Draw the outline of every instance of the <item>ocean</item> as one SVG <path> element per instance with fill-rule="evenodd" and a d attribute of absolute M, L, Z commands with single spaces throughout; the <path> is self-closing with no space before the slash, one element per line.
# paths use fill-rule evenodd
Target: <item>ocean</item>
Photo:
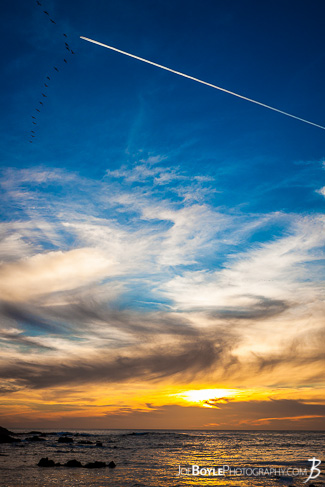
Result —
<path fill-rule="evenodd" d="M 242 487 L 273 486 L 325 486 L 323 463 L 317 467 L 318 461 L 324 459 L 324 432 L 304 431 L 201 431 L 129 430 L 71 430 L 66 432 L 57 430 L 44 430 L 44 437 L 29 430 L 14 430 L 15 434 L 22 442 L 0 445 L 0 485 L 6 487 L 49 487 L 53 486 L 72 487 L 137 487 L 234 486 Z M 83 465 L 93 461 L 115 462 L 116 468 L 70 468 L 62 466 L 47 468 L 37 466 L 40 459 L 46 457 L 61 465 L 72 459 L 78 460 Z M 63 436 L 72 438 L 73 443 L 62 443 L 57 440 Z M 39 436 L 44 441 L 31 441 L 32 436 Z M 305 483 L 311 472 L 313 478 Z M 319 468 L 322 472 L 317 476 Z"/>

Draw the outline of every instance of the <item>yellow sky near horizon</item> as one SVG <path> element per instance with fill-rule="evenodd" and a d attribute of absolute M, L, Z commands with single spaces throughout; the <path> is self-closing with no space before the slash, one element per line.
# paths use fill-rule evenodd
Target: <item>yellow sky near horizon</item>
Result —
<path fill-rule="evenodd" d="M 164 429 L 173 428 L 175 417 L 181 417 L 188 408 L 196 411 L 199 418 L 196 428 L 214 428 L 218 426 L 243 429 L 243 425 L 253 429 L 264 425 L 268 429 L 278 429 L 280 422 L 293 429 L 311 429 L 314 423 L 318 428 L 325 419 L 324 408 L 321 414 L 320 409 L 325 403 L 322 399 L 325 390 L 314 388 L 275 388 L 227 389 L 219 387 L 208 388 L 206 384 L 201 385 L 194 383 L 191 389 L 174 385 L 155 386 L 141 382 L 131 384 L 121 384 L 117 387 L 104 385 L 80 386 L 76 388 L 59 388 L 36 390 L 18 391 L 2 398 L 1 406 L 2 412 L 0 419 L 2 425 L 20 428 L 36 425 L 43 427 L 58 427 L 70 424 L 86 429 L 93 427 L 110 428 L 117 421 L 118 427 L 123 428 L 134 424 L 133 428 L 143 427 L 154 412 L 156 428 Z M 248 418 L 242 418 L 242 407 L 249 405 L 257 409 L 253 415 Z M 213 410 L 214 422 L 205 418 L 204 412 L 197 412 L 201 410 Z M 173 422 L 164 412 L 174 407 Z M 229 406 L 232 412 L 229 417 Z M 305 413 L 300 413 L 305 407 Z M 269 415 L 274 410 L 274 415 Z M 192 428 L 190 423 L 187 428 Z M 279 404 L 281 408 L 278 413 Z"/>

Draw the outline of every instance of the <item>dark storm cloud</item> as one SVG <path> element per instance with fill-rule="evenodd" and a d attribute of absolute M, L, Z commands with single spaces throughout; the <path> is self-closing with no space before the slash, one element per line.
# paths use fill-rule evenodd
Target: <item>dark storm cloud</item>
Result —
<path fill-rule="evenodd" d="M 18 303 L 0 302 L 0 314 L 3 318 L 11 320 L 28 330 L 32 329 L 33 330 L 52 333 L 64 333 L 66 329 L 63 325 L 56 321 L 48 315 L 47 311 L 39 303 L 35 303 L 32 305 Z"/>
<path fill-rule="evenodd" d="M 289 350 L 284 351 L 281 355 L 278 354 L 274 356 L 266 357 L 256 356 L 255 367 L 257 371 L 261 371 L 267 369 L 272 370 L 277 367 L 283 364 L 302 365 L 308 365 L 314 363 L 320 362 L 324 362 L 325 360 L 323 351 L 320 350 L 318 353 L 314 351 L 312 354 L 302 354 L 297 356 Z"/>
<path fill-rule="evenodd" d="M 8 344 L 21 346 L 29 348 L 35 348 L 39 350 L 55 350 L 55 348 L 53 347 L 42 344 L 39 340 L 28 337 L 20 333 L 12 333 L 0 332 L 0 344 L 2 341 L 4 345 Z"/>
<path fill-rule="evenodd" d="M 22 389 L 21 388 L 15 385 L 11 385 L 10 383 L 7 384 L 3 384 L 5 385 L 0 384 L 0 395 L 5 395 L 16 392 Z"/>
<path fill-rule="evenodd" d="M 266 356 L 262 356 L 256 353 L 254 354 L 255 360 L 254 366 L 256 371 L 260 372 L 264 370 L 272 370 L 281 365 L 285 365 L 289 364 L 300 366 L 321 363 L 319 364 L 325 363 L 325 356 L 323 350 L 322 343 L 324 343 L 325 335 L 325 329 L 315 330 L 312 334 L 308 332 L 299 333 L 292 341 L 288 343 L 286 349 L 280 353 L 270 354 Z M 315 380 L 320 378 L 316 375 Z"/>
<path fill-rule="evenodd" d="M 282 313 L 290 308 L 290 304 L 284 300 L 274 300 L 259 296 L 247 295 L 242 297 L 254 298 L 257 302 L 249 307 L 242 308 L 239 306 L 231 308 L 217 308 L 211 312 L 211 316 L 214 318 L 237 320 L 249 320 L 253 321 L 258 320 L 264 320 Z"/>
<path fill-rule="evenodd" d="M 83 324 L 87 324 L 96 323 L 96 327 L 100 328 L 100 324 L 132 334 L 138 335 L 143 333 L 153 335 L 158 334 L 187 335 L 195 335 L 199 332 L 192 326 L 188 320 L 179 315 L 166 313 L 158 311 L 144 311 L 140 312 L 135 310 L 130 311 L 116 308 L 111 308 L 105 303 L 99 302 L 90 298 L 84 298 L 77 301 L 56 307 L 48 306 L 46 311 L 48 315 L 68 323 L 78 323 L 78 327 Z"/>
<path fill-rule="evenodd" d="M 225 412 L 231 413 L 239 409 L 243 411 L 245 418 L 248 411 L 253 415 L 258 415 L 262 418 L 269 417 L 277 417 L 307 415 L 312 413 L 315 414 L 325 414 L 325 404 L 313 404 L 318 402 L 317 401 L 313 401 L 312 405 L 301 400 L 281 399 L 273 399 L 260 401 L 256 400 L 242 401 L 238 401 L 235 397 L 231 397 L 218 398 L 214 398 L 204 401 L 204 404 L 217 409 L 221 409 Z"/>
<path fill-rule="evenodd" d="M 51 305 L 44 306 L 42 302 L 34 302 L 33 305 L 18 303 L 10 303 L 4 302 L 0 303 L 0 313 L 3 317 L 14 321 L 27 330 L 34 330 L 63 335 L 78 333 L 80 337 L 85 331 L 100 335 L 103 327 L 122 331 L 129 334 L 138 336 L 144 334 L 154 335 L 163 334 L 194 336 L 199 333 L 189 321 L 180 315 L 166 313 L 158 311 L 139 312 L 135 310 L 132 311 L 114 308 L 109 308 L 107 304 L 88 297 L 82 297 L 66 292 L 64 296 L 66 303 L 59 306 Z M 60 293 L 57 298 L 60 299 Z"/>
<path fill-rule="evenodd" d="M 295 400 L 280 399 L 282 400 L 258 401 L 229 402 L 223 405 L 218 405 L 220 413 L 220 415 L 224 415 L 229 418 L 235 415 L 241 415 L 240 424 L 268 424 L 281 421 L 285 425 L 285 421 L 295 421 L 295 418 L 299 418 L 308 420 L 318 416 L 325 417 L 325 404 L 310 404 Z"/>
<path fill-rule="evenodd" d="M 107 354 L 97 354 L 93 360 L 73 360 L 62 363 L 53 362 L 41 363 L 22 361 L 1 367 L 0 376 L 4 379 L 14 379 L 18 385 L 25 385 L 36 389 L 71 384 L 78 384 L 90 382 L 106 382 L 110 383 L 141 378 L 147 380 L 154 380 L 181 374 L 189 379 L 204 371 L 208 371 L 218 363 L 225 365 L 235 360 L 231 357 L 228 341 L 220 338 L 219 344 L 214 344 L 209 340 L 199 339 L 195 340 L 187 340 L 183 343 L 168 345 L 154 346 L 148 353 L 142 350 L 134 351 L 132 355 L 116 355 L 112 359 L 107 359 Z"/>
<path fill-rule="evenodd" d="M 311 339 L 308 334 L 303 334 L 286 345 L 283 350 L 265 355 L 251 353 L 249 362 L 241 363 L 232 353 L 232 349 L 237 347 L 242 339 L 242 330 L 236 326 L 237 320 L 245 317 L 240 311 L 223 314 L 223 321 L 218 313 L 216 324 L 209 327 L 209 331 L 194 327 L 190 320 L 178 313 L 129 311 L 109 308 L 107 304 L 91 298 L 66 293 L 67 302 L 61 306 L 35 304 L 31 306 L 11 303 L 2 305 L 3 316 L 32 331 L 36 328 L 47 332 L 46 346 L 36 338 L 23 335 L 19 333 L 7 331 L 4 338 L 14 345 L 29 346 L 42 351 L 52 348 L 49 334 L 56 335 L 75 343 L 87 340 L 93 350 L 87 360 L 83 357 L 72 359 L 62 357 L 60 361 L 42 356 L 42 362 L 33 362 L 25 358 L 13 364 L 3 364 L 0 373 L 1 378 L 14 380 L 15 384 L 39 388 L 85 383 L 126 381 L 136 379 L 155 380 L 160 378 L 173 377 L 180 373 L 185 380 L 207 373 L 217 372 L 220 378 L 256 376 L 266 370 L 271 370 L 283 365 L 299 366 L 305 364 L 317 363 L 322 357 L 322 352 L 316 352 L 322 336 L 313 337 L 311 350 L 304 349 L 305 342 Z M 259 320 L 281 312 L 287 305 L 281 301 L 263 300 L 255 309 L 250 310 L 250 319 Z M 284 378 L 274 375 L 274 385 Z M 320 378 L 316 370 L 315 381 Z M 95 345 L 91 344 L 91 339 L 96 339 Z M 206 316 L 212 318 L 210 311 Z"/>

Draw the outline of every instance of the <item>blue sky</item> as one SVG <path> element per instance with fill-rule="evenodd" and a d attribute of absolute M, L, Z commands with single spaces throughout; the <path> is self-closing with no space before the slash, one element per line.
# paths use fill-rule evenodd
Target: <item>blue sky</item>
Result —
<path fill-rule="evenodd" d="M 3 57 L 2 98 L 3 110 L 6 115 L 3 119 L 1 153 L 5 166 L 23 167 L 41 164 L 73 170 L 97 179 L 102 177 L 106 169 L 136 163 L 140 156 L 165 155 L 168 166 L 179 165 L 191 174 L 201 171 L 218 179 L 218 188 L 223 191 L 223 199 L 217 198 L 216 204 L 250 204 L 255 209 L 297 211 L 319 209 L 323 202 L 314 192 L 323 173 L 319 162 L 323 156 L 323 131 L 168 73 L 80 40 L 78 35 L 84 35 L 120 48 L 319 123 L 323 124 L 322 74 L 324 59 L 321 21 L 323 10 L 322 2 L 294 2 L 276 2 L 268 5 L 257 2 L 187 2 L 145 2 L 141 4 L 118 2 L 65 2 L 43 3 L 41 9 L 35 2 L 7 4 L 3 17 L 4 30 L 3 45 L 8 46 Z M 46 102 L 39 119 L 34 145 L 28 143 L 35 108 L 42 100 Z M 72 56 L 65 49 L 65 30 L 77 55 Z M 51 77 L 46 100 L 42 95 L 47 74 Z M 51 24 L 43 12 L 43 8 L 56 18 L 56 25 Z M 52 69 L 56 64 L 60 67 L 59 74 Z M 63 57 L 68 57 L 68 65 L 63 64 Z M 267 182 L 268 192 L 263 191 Z"/>
<path fill-rule="evenodd" d="M 204 379 L 209 390 L 216 384 L 249 389 L 270 387 L 270 398 L 278 386 L 292 392 L 278 398 L 319 403 L 319 395 L 297 393 L 312 381 L 319 390 L 319 339 L 323 317 L 322 299 L 325 179 L 325 131 L 81 40 L 80 36 L 89 37 L 309 120 L 324 126 L 324 3 L 320 1 L 207 1 L 80 1 L 40 0 L 41 7 L 35 1 L 5 3 L 2 15 L 2 74 L 0 85 L 2 111 L 0 152 L 1 156 L 1 301 L 3 358 L 2 391 L 19 395 L 17 404 L 27 407 L 25 420 L 34 414 L 22 391 L 64 387 L 74 382 L 102 383 L 110 372 L 114 383 L 151 380 L 178 381 L 182 388 L 198 387 Z M 198 340 L 209 361 L 203 361 L 193 353 Z M 86 360 L 95 372 L 82 378 Z M 189 357 L 194 354 L 193 363 L 184 358 L 184 336 Z M 5 417 L 14 423 L 22 419 L 10 415 L 5 407 Z M 116 411 L 127 406 L 121 396 Z M 110 362 L 104 354 L 107 350 L 113 355 Z"/>

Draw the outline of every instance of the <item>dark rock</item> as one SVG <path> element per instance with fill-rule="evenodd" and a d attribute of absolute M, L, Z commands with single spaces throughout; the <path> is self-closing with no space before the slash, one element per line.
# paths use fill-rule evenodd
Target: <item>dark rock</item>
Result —
<path fill-rule="evenodd" d="M 115 462 L 113 461 L 112 461 L 108 463 L 108 467 L 111 468 L 115 468 L 116 466 Z"/>
<path fill-rule="evenodd" d="M 41 458 L 41 459 L 37 465 L 41 467 L 52 467 L 56 466 L 55 462 L 53 460 L 49 460 L 47 456 L 46 458 Z"/>
<path fill-rule="evenodd" d="M 0 436 L 0 444 L 5 443 L 10 443 L 21 442 L 21 440 L 19 439 L 14 438 L 8 435 L 9 436 L 7 436 L 3 435 L 5 436 Z"/>
<path fill-rule="evenodd" d="M 73 460 L 69 460 L 68 462 L 63 465 L 66 467 L 74 468 L 78 468 L 82 467 L 82 464 L 78 461 L 74 459 Z"/>
<path fill-rule="evenodd" d="M 103 447 L 103 446 L 102 442 L 98 441 L 96 443 L 97 448 L 98 447 Z"/>
<path fill-rule="evenodd" d="M 4 436 L 13 435 L 14 433 L 10 431 L 5 428 L 0 426 L 0 436 Z"/>
<path fill-rule="evenodd" d="M 15 439 L 8 435 L 7 436 L 3 435 L 4 436 L 0 436 L 0 444 L 5 443 L 11 443 L 15 442 Z"/>
<path fill-rule="evenodd" d="M 73 438 L 68 437 L 64 436 L 63 437 L 59 437 L 58 440 L 58 442 L 63 443 L 73 443 L 74 439 L 73 441 Z"/>
<path fill-rule="evenodd" d="M 9 436 L 15 434 L 5 428 L 1 427 L 0 428 L 0 443 L 11 443 L 18 442 L 22 441 L 20 439 L 16 439 L 11 436 Z"/>
<path fill-rule="evenodd" d="M 45 439 L 38 436 L 34 436 L 30 438 L 28 438 L 28 441 L 37 442 L 42 442 L 46 441 Z"/>
<path fill-rule="evenodd" d="M 106 467 L 106 463 L 105 462 L 95 461 L 96 462 L 91 462 L 86 464 L 85 467 L 86 468 L 102 468 Z"/>

